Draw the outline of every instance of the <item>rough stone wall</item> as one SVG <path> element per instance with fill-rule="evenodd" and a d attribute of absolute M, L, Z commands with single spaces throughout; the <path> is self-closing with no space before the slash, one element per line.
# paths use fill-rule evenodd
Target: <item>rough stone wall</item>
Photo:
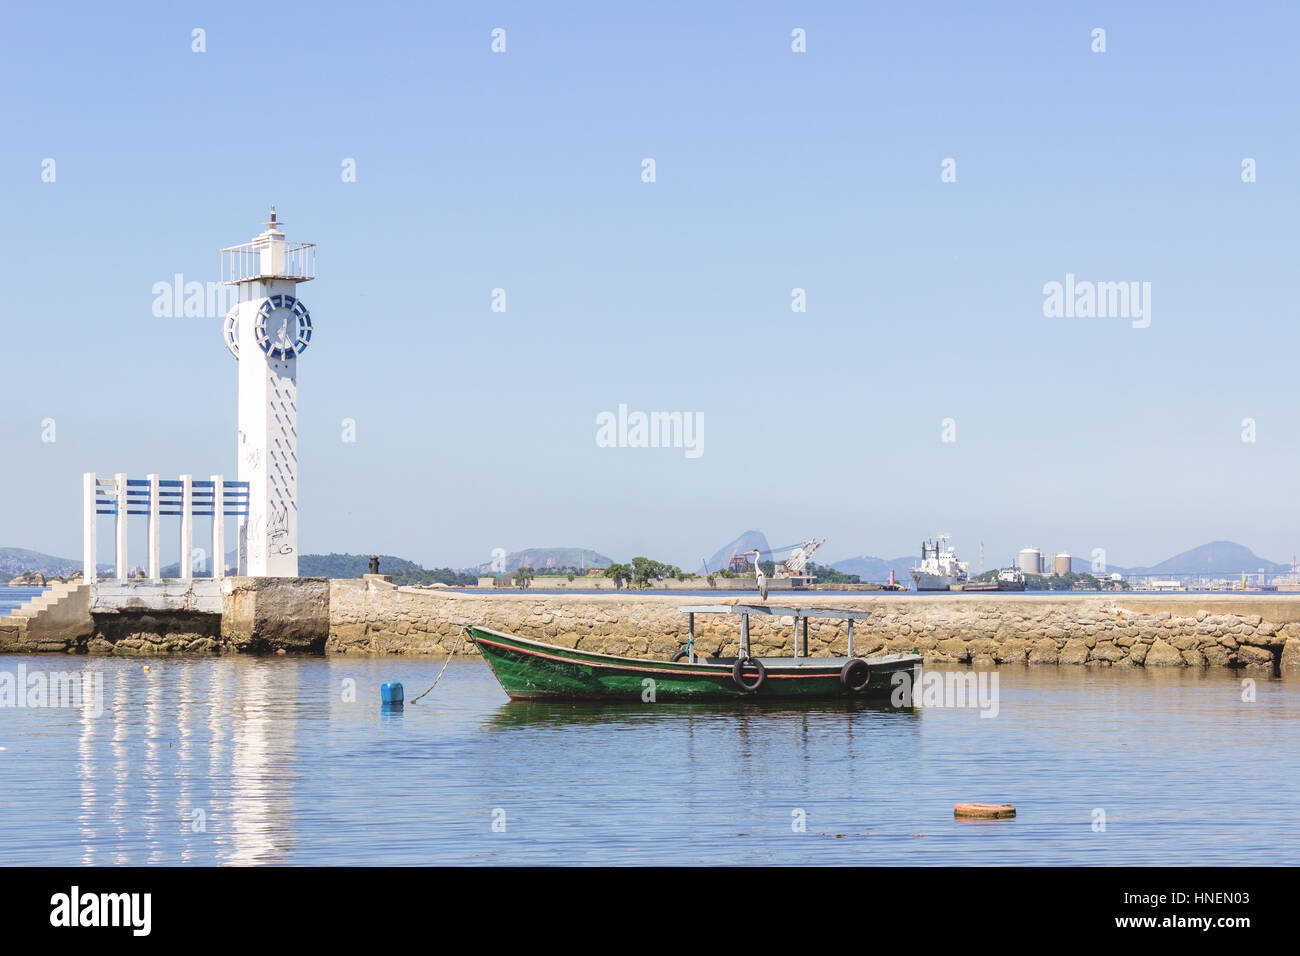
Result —
<path fill-rule="evenodd" d="M 125 612 L 93 615 L 93 634 L 84 640 L 75 650 L 83 649 L 92 654 L 114 654 L 122 656 L 150 656 L 174 653 L 216 653 L 222 650 L 220 615 L 195 612 L 168 611 L 163 613 Z"/>
<path fill-rule="evenodd" d="M 19 618 L 3 617 L 0 621 L 0 653 L 31 653 L 63 651 L 67 645 L 66 641 L 57 641 L 43 642 L 31 640 L 28 631 L 28 620 Z"/>
<path fill-rule="evenodd" d="M 799 595 L 798 604 L 871 610 L 872 619 L 855 624 L 855 654 L 920 651 L 929 662 L 1016 663 L 1110 666 L 1216 666 L 1300 672 L 1300 596 L 1264 598 L 1206 595 L 1153 596 L 1035 595 L 1022 597 L 961 595 L 877 598 L 821 593 Z M 716 599 L 650 595 L 475 595 L 471 592 L 431 592 L 397 588 L 378 579 L 331 581 L 329 653 L 440 654 L 454 648 L 467 622 L 564 646 L 605 653 L 667 657 L 686 643 L 687 618 L 675 609 L 682 603 L 707 603 Z M 704 654 L 735 654 L 739 638 L 739 617 L 696 616 L 697 648 Z M 788 620 L 751 618 L 751 645 L 758 655 L 790 654 L 793 629 Z M 838 656 L 848 652 L 845 622 L 809 622 L 809 652 L 816 656 Z M 459 653 L 477 653 L 463 642 Z"/>
<path fill-rule="evenodd" d="M 464 625 L 471 623 L 560 645 L 607 653 L 666 658 L 687 642 L 687 617 L 675 609 L 684 603 L 717 603 L 724 598 L 614 593 L 553 595 L 400 589 L 376 576 L 358 580 L 228 578 L 221 614 L 182 610 L 97 612 L 83 635 L 57 641 L 36 641 L 24 622 L 0 618 L 0 652 L 78 652 L 135 654 L 295 651 L 311 653 L 417 654 L 478 653 L 463 641 Z M 1300 595 L 997 595 L 879 596 L 821 592 L 777 597 L 768 602 L 866 610 L 873 616 L 854 625 L 856 654 L 920 651 L 929 663 L 1023 663 L 1047 665 L 1232 667 L 1300 677 Z M 739 616 L 696 616 L 697 648 L 705 655 L 735 655 L 739 640 Z M 773 657 L 791 653 L 794 628 L 790 619 L 752 617 L 750 642 L 755 653 Z M 848 653 L 845 622 L 811 621 L 807 632 L 812 656 L 839 656 Z"/>

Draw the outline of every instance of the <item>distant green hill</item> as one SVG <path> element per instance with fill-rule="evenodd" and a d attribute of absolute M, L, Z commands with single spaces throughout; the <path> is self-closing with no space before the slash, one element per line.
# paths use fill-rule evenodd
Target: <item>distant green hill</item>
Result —
<path fill-rule="evenodd" d="M 302 554 L 299 558 L 299 574 L 306 577 L 349 578 L 357 578 L 369 572 L 369 555 L 341 553 L 331 553 L 326 555 L 312 554 Z M 421 566 L 414 562 L 391 555 L 379 555 L 381 573 L 387 574 L 402 570 L 419 570 Z"/>
<path fill-rule="evenodd" d="M 378 555 L 380 574 L 391 575 L 395 585 L 420 585 L 438 583 L 457 585 L 474 585 L 477 581 L 477 574 L 460 572 L 447 568 L 426 570 L 417 563 L 390 555 Z M 299 558 L 299 574 L 305 577 L 358 578 L 369 572 L 370 555 L 331 553 L 327 555 L 302 554 Z"/>

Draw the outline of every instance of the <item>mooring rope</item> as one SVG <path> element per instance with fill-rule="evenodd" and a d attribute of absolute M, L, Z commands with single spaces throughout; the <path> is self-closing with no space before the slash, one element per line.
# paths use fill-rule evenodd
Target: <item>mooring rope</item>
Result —
<path fill-rule="evenodd" d="M 416 703 L 431 692 L 436 687 L 452 658 L 455 654 L 463 640 L 465 635 L 469 633 L 469 627 L 463 627 L 462 632 L 455 645 L 449 654 L 442 668 L 430 688 L 423 693 L 412 700 L 412 704 Z"/>

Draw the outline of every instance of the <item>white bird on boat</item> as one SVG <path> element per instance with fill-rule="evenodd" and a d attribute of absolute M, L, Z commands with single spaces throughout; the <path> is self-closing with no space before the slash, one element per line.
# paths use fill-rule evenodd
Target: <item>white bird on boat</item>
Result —
<path fill-rule="evenodd" d="M 757 550 L 753 550 L 746 553 L 748 555 L 753 554 L 755 559 L 754 564 L 757 586 L 762 600 L 767 601 L 768 593 L 767 579 L 759 565 L 759 560 L 760 552 Z"/>

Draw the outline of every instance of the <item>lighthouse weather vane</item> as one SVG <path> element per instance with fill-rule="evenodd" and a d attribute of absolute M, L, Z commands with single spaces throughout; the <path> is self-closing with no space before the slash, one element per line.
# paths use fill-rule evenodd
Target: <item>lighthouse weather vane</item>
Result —
<path fill-rule="evenodd" d="M 298 478 L 297 359 L 309 346 L 313 332 L 310 312 L 295 292 L 298 284 L 315 278 L 315 244 L 287 242 L 273 205 L 265 230 L 251 241 L 221 250 L 223 284 L 237 286 L 237 305 L 226 315 L 224 329 L 226 346 L 238 361 L 238 478 L 249 483 L 249 509 L 238 528 L 238 565 L 240 575 L 297 577 L 298 573 Z"/>

